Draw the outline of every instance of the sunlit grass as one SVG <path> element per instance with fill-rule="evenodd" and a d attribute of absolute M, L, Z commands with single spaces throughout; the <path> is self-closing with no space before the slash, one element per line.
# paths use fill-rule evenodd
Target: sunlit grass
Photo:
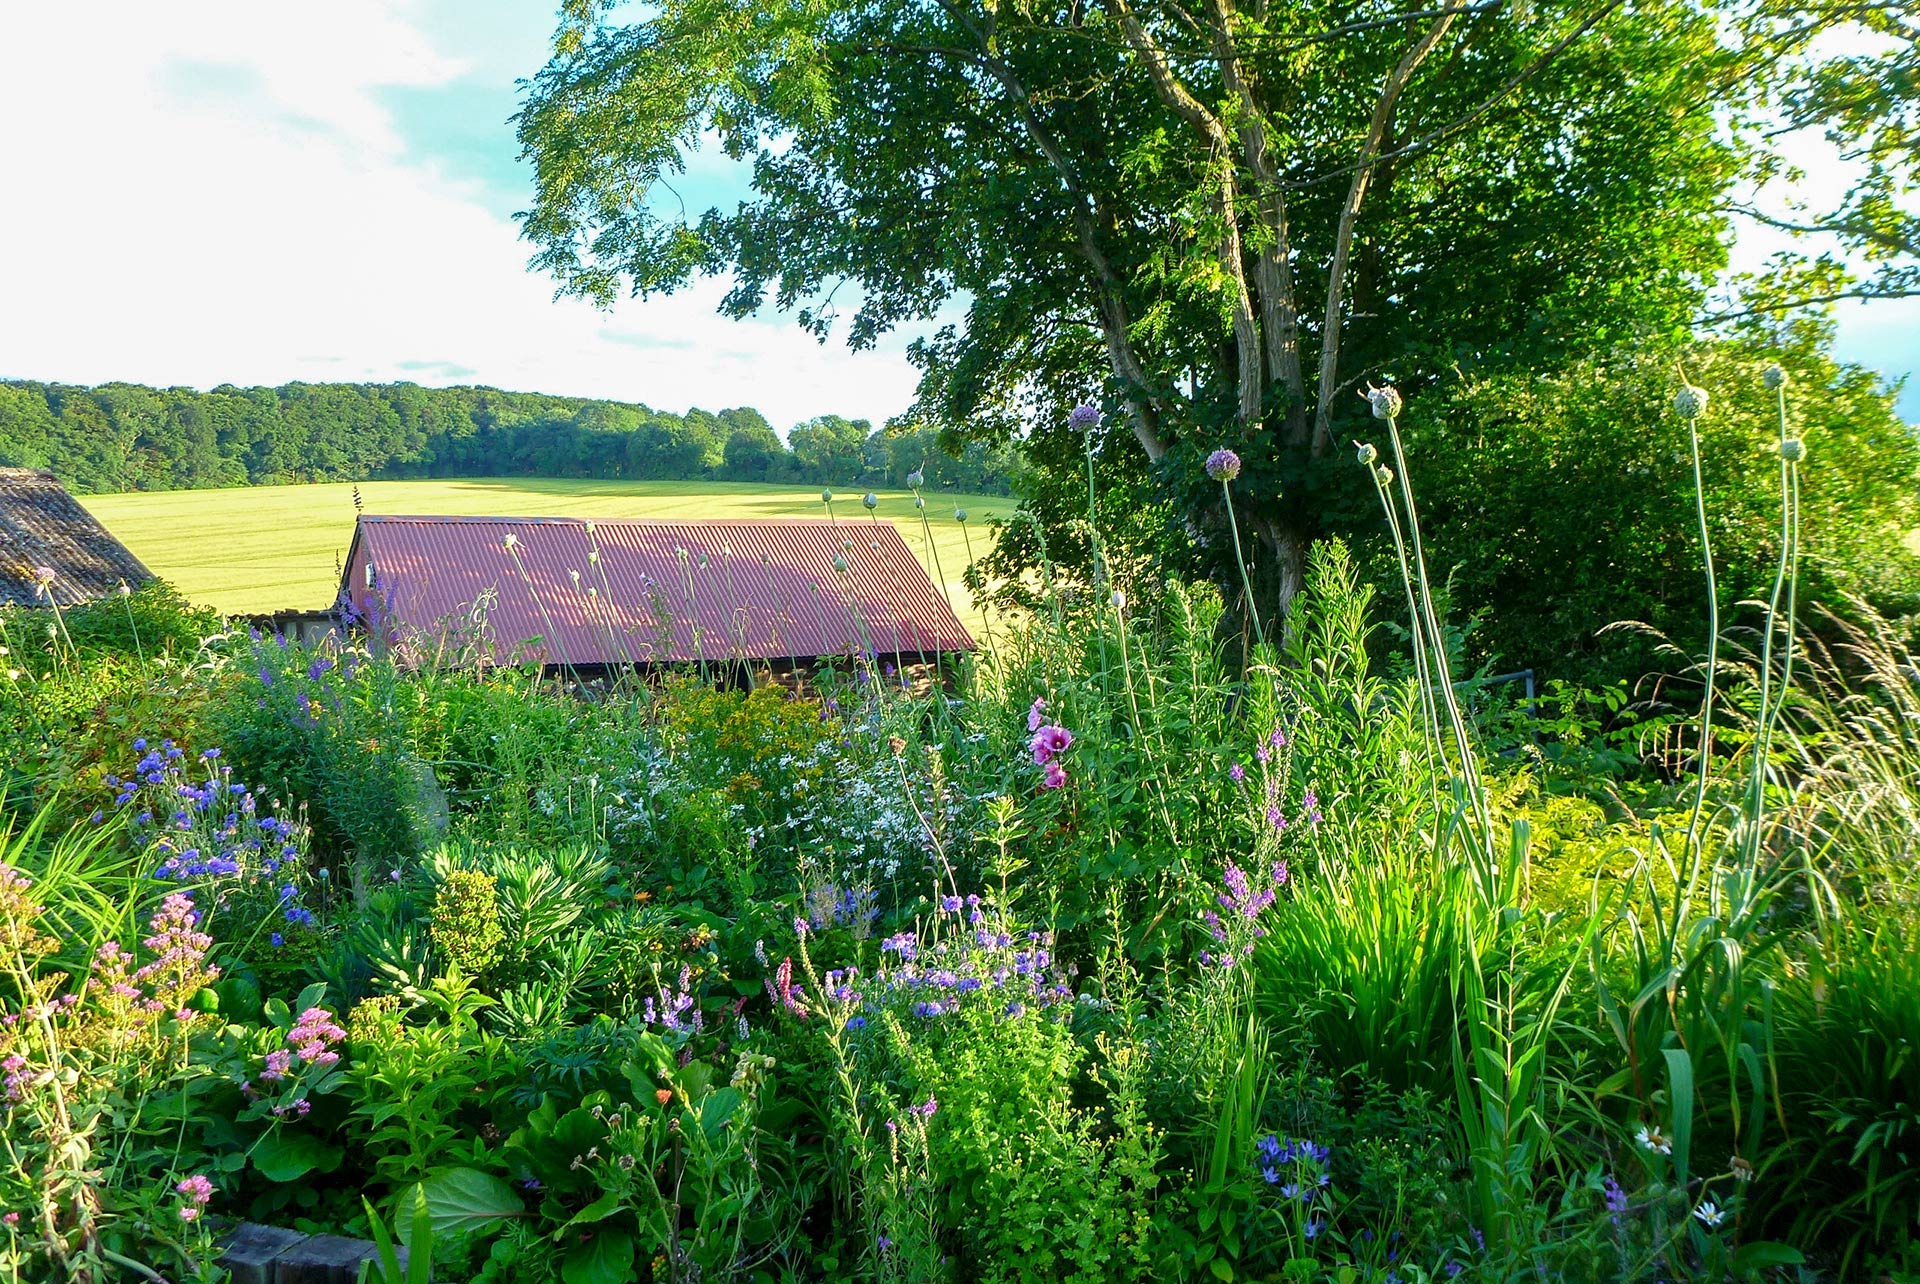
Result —
<path fill-rule="evenodd" d="M 232 614 L 326 607 L 333 600 L 353 526 L 352 484 L 328 484 L 85 496 L 80 502 L 155 573 L 175 585 L 189 599 Z M 678 520 L 825 516 L 818 488 L 706 482 L 505 478 L 497 479 L 365 482 L 359 485 L 367 513 L 399 515 L 521 515 Z M 956 503 L 968 511 L 975 554 L 984 554 L 991 540 L 986 519 L 1011 513 L 1014 502 L 1003 496 L 929 494 L 927 511 L 951 603 L 977 634 L 980 620 L 960 580 L 968 562 L 965 538 L 953 515 Z M 881 492 L 878 516 L 897 525 L 930 574 L 939 579 L 910 493 Z M 834 515 L 849 523 L 869 520 L 857 490 L 836 496 Z"/>

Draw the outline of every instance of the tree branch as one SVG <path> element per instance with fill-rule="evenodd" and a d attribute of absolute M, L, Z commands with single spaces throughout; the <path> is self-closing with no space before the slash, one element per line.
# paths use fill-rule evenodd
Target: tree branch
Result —
<path fill-rule="evenodd" d="M 1437 45 L 1464 8 L 1448 9 L 1402 58 L 1383 84 L 1339 219 L 1329 277 L 1321 343 L 1319 383 L 1312 441 L 1313 455 L 1323 455 L 1330 441 L 1331 405 L 1336 383 L 1341 325 L 1347 267 L 1356 220 L 1370 182 L 1376 158 L 1394 114 L 1400 95 L 1416 70 Z"/>
<path fill-rule="evenodd" d="M 1286 186 L 1289 191 L 1314 187 L 1349 175 L 1366 166 L 1377 165 L 1428 147 L 1464 129 L 1557 59 L 1562 53 L 1612 12 L 1623 4 L 1625 0 L 1606 0 L 1601 8 L 1527 66 L 1506 81 L 1486 99 L 1455 120 L 1416 138 L 1409 143 L 1365 161 L 1309 178 L 1289 181 Z"/>
<path fill-rule="evenodd" d="M 1246 278 L 1237 205 L 1238 186 L 1232 140 L 1221 120 L 1204 106 L 1174 77 L 1166 56 L 1150 31 L 1140 22 L 1128 0 L 1108 0 L 1163 102 L 1191 125 L 1210 143 L 1217 172 L 1218 196 L 1223 225 L 1217 260 L 1233 287 L 1232 313 L 1236 347 L 1239 421 L 1246 426 L 1259 421 L 1265 380 L 1259 331 Z"/>

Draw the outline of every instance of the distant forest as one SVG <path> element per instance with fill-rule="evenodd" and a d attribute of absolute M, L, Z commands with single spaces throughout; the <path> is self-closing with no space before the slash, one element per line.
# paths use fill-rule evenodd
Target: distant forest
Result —
<path fill-rule="evenodd" d="M 906 474 L 921 468 L 931 489 L 1006 494 L 1015 458 L 971 444 L 958 459 L 942 449 L 931 431 L 887 433 L 866 422 L 827 414 L 794 427 L 784 441 L 759 411 L 744 408 L 671 414 L 637 404 L 470 387 L 426 388 L 411 384 L 306 384 L 245 388 L 223 385 L 207 392 L 116 383 L 91 388 L 26 381 L 0 381 L 0 466 L 45 467 L 78 492 L 187 489 L 340 480 L 510 476 L 794 482 L 849 489 L 904 486 Z"/>

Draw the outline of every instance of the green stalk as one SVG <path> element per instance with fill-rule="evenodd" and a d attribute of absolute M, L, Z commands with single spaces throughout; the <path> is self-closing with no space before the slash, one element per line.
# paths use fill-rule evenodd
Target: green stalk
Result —
<path fill-rule="evenodd" d="M 1692 474 L 1709 609 L 1709 636 L 1702 710 L 1695 795 L 1687 831 L 1689 850 L 1689 885 L 1697 875 L 1700 862 L 1700 826 L 1704 814 L 1712 745 L 1712 716 L 1715 693 L 1720 622 L 1716 579 L 1708 524 L 1697 415 L 1687 417 Z"/>
<path fill-rule="evenodd" d="M 1242 579 L 1247 601 L 1249 615 L 1255 635 L 1256 645 L 1263 651 L 1266 645 L 1250 575 L 1246 561 L 1232 501 L 1230 481 L 1223 478 L 1221 483 L 1236 555 L 1236 563 Z"/>

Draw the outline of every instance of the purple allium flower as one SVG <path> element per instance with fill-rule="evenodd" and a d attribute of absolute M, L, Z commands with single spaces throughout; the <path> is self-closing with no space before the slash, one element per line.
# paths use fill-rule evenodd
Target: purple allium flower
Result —
<path fill-rule="evenodd" d="M 1208 475 L 1215 480 L 1224 483 L 1234 480 L 1241 472 L 1241 459 L 1233 450 L 1222 448 L 1210 453 L 1205 463 L 1205 469 Z"/>
<path fill-rule="evenodd" d="M 1099 426 L 1104 417 L 1101 411 L 1090 404 L 1079 404 L 1068 414 L 1067 425 L 1075 431 L 1085 431 Z"/>

